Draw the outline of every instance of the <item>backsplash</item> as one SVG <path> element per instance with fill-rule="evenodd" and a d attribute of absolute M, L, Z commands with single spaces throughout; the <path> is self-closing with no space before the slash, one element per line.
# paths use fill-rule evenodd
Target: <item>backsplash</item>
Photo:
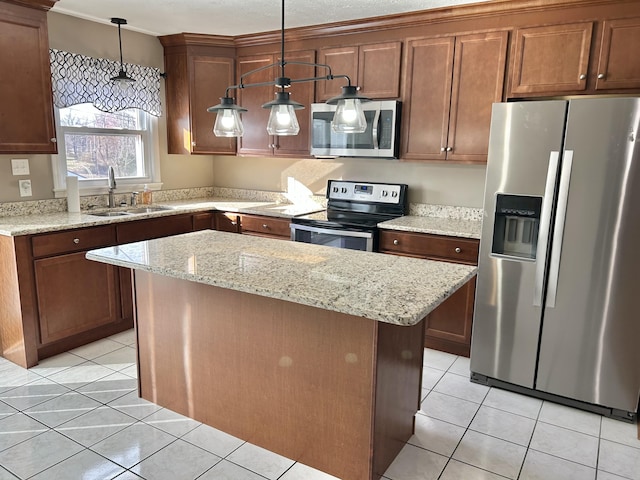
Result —
<path fill-rule="evenodd" d="M 482 221 L 483 215 L 483 210 L 478 208 L 462 207 L 439 205 L 409 203 L 409 215 L 420 216 L 424 216 L 462 220 Z"/>

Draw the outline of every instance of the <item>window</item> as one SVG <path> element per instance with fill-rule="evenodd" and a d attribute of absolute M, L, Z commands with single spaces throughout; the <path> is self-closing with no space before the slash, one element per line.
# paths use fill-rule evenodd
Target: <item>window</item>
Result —
<path fill-rule="evenodd" d="M 65 176 L 72 175 L 78 177 L 81 191 L 85 194 L 102 193 L 106 186 L 107 173 L 110 166 L 114 168 L 119 189 L 124 186 L 139 188 L 144 184 L 152 184 L 159 181 L 158 168 L 153 162 L 156 140 L 154 133 L 155 117 L 139 109 L 128 109 L 110 113 L 99 110 L 88 103 L 61 108 L 56 108 L 56 116 L 58 143 L 58 154 L 54 160 L 54 170 L 57 171 L 55 189 L 57 193 L 66 190 Z"/>

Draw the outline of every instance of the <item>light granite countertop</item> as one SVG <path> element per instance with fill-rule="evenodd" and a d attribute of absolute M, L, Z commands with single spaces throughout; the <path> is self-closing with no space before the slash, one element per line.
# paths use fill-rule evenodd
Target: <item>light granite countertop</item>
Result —
<path fill-rule="evenodd" d="M 477 268 L 471 266 L 329 247 L 206 230 L 202 231 L 89 251 L 86 255 L 88 259 L 139 270 L 306 305 L 399 325 L 412 325 L 418 322 L 473 276 Z"/>
<path fill-rule="evenodd" d="M 424 233 L 467 238 L 480 239 L 482 226 L 482 222 L 478 220 L 424 216 L 408 215 L 391 220 L 379 223 L 377 227 L 385 229 L 420 233 Z"/>
<path fill-rule="evenodd" d="M 69 229 L 95 226 L 137 220 L 148 218 L 215 210 L 287 218 L 315 212 L 325 208 L 312 202 L 297 204 L 282 204 L 266 201 L 258 201 L 234 198 L 207 197 L 183 200 L 156 202 L 153 206 L 169 207 L 168 209 L 149 213 L 126 215 L 112 217 L 96 216 L 91 213 L 98 213 L 107 209 L 99 209 L 77 213 L 60 212 L 0 217 L 0 235 L 13 236 L 51 232 Z M 109 209 L 115 211 L 126 210 L 131 207 Z"/>

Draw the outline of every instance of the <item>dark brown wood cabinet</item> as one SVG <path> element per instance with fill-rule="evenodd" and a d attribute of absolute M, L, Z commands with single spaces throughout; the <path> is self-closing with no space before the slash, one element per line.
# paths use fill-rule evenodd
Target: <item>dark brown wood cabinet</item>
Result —
<path fill-rule="evenodd" d="M 240 217 L 237 213 L 219 212 L 214 212 L 214 228 L 219 231 L 224 231 L 234 233 L 240 233 Z"/>
<path fill-rule="evenodd" d="M 427 316 L 425 327 L 425 346 L 463 356 L 470 356 L 470 351 L 476 278 L 475 276 Z M 479 240 L 473 239 L 387 230 L 381 230 L 380 235 L 379 251 L 385 253 L 473 265 L 477 265 L 479 246 Z"/>
<path fill-rule="evenodd" d="M 492 103 L 501 101 L 503 93 L 508 32 L 501 31 L 477 34 L 409 40 L 406 50 L 403 92 L 404 103 L 402 124 L 403 138 L 401 158 L 407 160 L 451 161 L 469 163 L 485 163 L 487 156 Z"/>
<path fill-rule="evenodd" d="M 249 110 L 241 115 L 245 133 L 239 140 L 238 153 L 244 155 L 305 157 L 310 155 L 310 119 L 309 106 L 313 101 L 315 89 L 314 82 L 293 83 L 287 90 L 291 95 L 291 99 L 304 105 L 305 109 L 296 112 L 300 130 L 299 134 L 294 136 L 270 136 L 266 129 L 270 111 L 262 108 L 262 105 L 275 99 L 275 94 L 279 89 L 274 86 L 266 86 L 243 88 L 238 91 L 238 104 Z M 241 57 L 238 60 L 238 78 L 252 70 L 270 65 L 279 61 L 279 56 L 270 54 Z M 250 75 L 243 80 L 245 84 L 257 83 L 274 81 L 280 74 L 280 69 L 275 67 L 263 70 Z M 285 73 L 290 78 L 308 78 L 313 77 L 315 73 L 313 67 L 291 63 L 285 66 Z M 315 63 L 315 50 L 310 50 L 285 53 L 285 59 L 290 62 L 298 62 Z"/>
<path fill-rule="evenodd" d="M 214 213 L 210 212 L 206 212 L 200 213 L 193 214 L 193 230 L 198 231 L 208 229 L 215 229 L 215 222 Z"/>
<path fill-rule="evenodd" d="M 402 42 L 398 41 L 350 46 L 320 48 L 319 53 L 319 63 L 330 65 L 334 75 L 344 74 L 350 77 L 352 85 L 356 85 L 360 88 L 359 93 L 373 99 L 394 99 L 400 97 L 400 73 Z M 318 82 L 317 93 L 317 101 L 325 101 L 341 93 L 341 87 L 347 85 L 346 79 L 338 79 Z M 318 75 L 325 75 L 325 69 L 317 71 Z"/>
<path fill-rule="evenodd" d="M 282 218 L 243 214 L 241 217 L 241 223 L 240 232 L 244 234 L 290 240 L 290 220 L 287 218 Z"/>
<path fill-rule="evenodd" d="M 207 108 L 220 103 L 220 97 L 224 96 L 227 87 L 234 84 L 235 66 L 235 50 L 215 37 L 190 34 L 179 34 L 159 37 L 164 49 L 166 77 L 167 131 L 168 153 L 175 154 L 236 154 L 236 138 L 217 137 L 212 133 L 216 115 L 207 111 Z"/>
<path fill-rule="evenodd" d="M 193 214 L 182 214 L 156 218 L 144 219 L 135 221 L 119 223 L 116 228 L 117 236 L 117 243 L 122 244 L 181 234 L 193 231 Z"/>
<path fill-rule="evenodd" d="M 0 2 L 0 87 L 0 153 L 57 153 L 53 105 L 46 12 L 54 2 L 50 2 L 45 6 L 32 1 L 33 6 Z"/>

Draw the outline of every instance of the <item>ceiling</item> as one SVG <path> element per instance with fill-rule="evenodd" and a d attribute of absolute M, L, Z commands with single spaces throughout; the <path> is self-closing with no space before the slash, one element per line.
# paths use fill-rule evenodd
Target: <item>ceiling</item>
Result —
<path fill-rule="evenodd" d="M 125 18 L 129 24 L 121 28 L 157 36 L 184 32 L 232 36 L 279 30 L 281 26 L 281 2 L 266 0 L 58 0 L 52 11 L 102 23 L 110 23 L 110 17 Z M 479 3 L 486 0 L 288 0 L 285 7 L 285 28 L 298 27 L 395 14 L 470 3 Z"/>

